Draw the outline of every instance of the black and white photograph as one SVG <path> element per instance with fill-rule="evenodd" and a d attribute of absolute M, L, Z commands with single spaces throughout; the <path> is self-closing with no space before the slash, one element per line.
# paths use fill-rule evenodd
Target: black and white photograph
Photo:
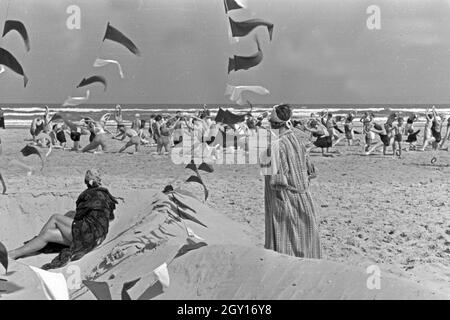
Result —
<path fill-rule="evenodd" d="M 170 300 L 176 302 L 169 314 L 205 318 L 216 316 L 272 317 L 279 313 L 275 301 L 336 300 L 450 300 L 450 0 L 0 0 L 0 300 Z"/>

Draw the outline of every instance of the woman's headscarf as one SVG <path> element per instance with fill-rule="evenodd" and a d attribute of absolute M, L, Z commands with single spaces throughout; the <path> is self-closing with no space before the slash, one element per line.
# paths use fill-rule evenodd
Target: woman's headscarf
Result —
<path fill-rule="evenodd" d="M 291 116 L 292 118 L 292 110 L 290 106 L 286 104 L 281 104 L 273 106 L 269 119 L 270 122 L 275 124 L 280 127 L 284 125 L 288 128 L 292 128 Z"/>
<path fill-rule="evenodd" d="M 101 186 L 101 177 L 99 172 L 95 169 L 89 169 L 91 170 L 87 170 L 85 176 L 85 182 L 88 188 L 95 188 Z"/>

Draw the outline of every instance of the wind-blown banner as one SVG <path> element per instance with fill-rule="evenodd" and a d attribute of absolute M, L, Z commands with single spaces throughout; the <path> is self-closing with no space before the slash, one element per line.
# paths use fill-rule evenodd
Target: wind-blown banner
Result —
<path fill-rule="evenodd" d="M 243 37 L 247 35 L 254 29 L 257 27 L 262 26 L 266 26 L 268 31 L 270 40 L 272 40 L 273 29 L 274 25 L 271 23 L 261 19 L 252 19 L 244 21 L 238 22 L 234 21 L 233 19 L 229 18 L 230 25 L 231 31 L 231 35 L 234 37 Z"/>
<path fill-rule="evenodd" d="M 246 101 L 244 100 L 243 93 L 249 91 L 247 92 L 252 92 L 261 95 L 266 95 L 270 94 L 269 90 L 261 86 L 235 86 L 229 85 L 227 84 L 225 95 L 230 95 L 230 100 L 240 105 L 245 105 Z"/>
<path fill-rule="evenodd" d="M 29 53 L 30 49 L 30 44 L 28 34 L 26 28 L 22 22 L 15 20 L 6 20 L 4 26 L 2 37 L 3 37 L 11 31 L 14 30 L 18 32 L 21 36 L 25 44 L 26 48 Z"/>
<path fill-rule="evenodd" d="M 67 106 L 76 106 L 81 104 L 85 102 L 89 99 L 90 93 L 89 89 L 88 91 L 87 89 L 86 96 L 82 97 L 68 97 L 65 101 L 62 106 L 64 107 Z"/>
<path fill-rule="evenodd" d="M 118 68 L 119 74 L 121 78 L 124 78 L 124 74 L 122 70 L 122 68 L 119 62 L 115 60 L 109 60 L 105 59 L 97 58 L 94 63 L 93 66 L 96 67 L 101 67 L 105 66 L 109 64 L 116 64 Z"/>
<path fill-rule="evenodd" d="M 13 55 L 8 51 L 2 48 L 0 48 L 0 65 L 3 65 L 7 67 L 16 73 L 24 77 L 24 86 L 25 88 L 28 82 L 28 79 L 24 72 L 24 71 L 21 65 Z"/>
<path fill-rule="evenodd" d="M 259 42 L 256 38 L 256 42 L 258 51 L 254 54 L 250 56 L 240 56 L 234 55 L 233 58 L 229 58 L 228 70 L 228 74 L 229 73 L 234 70 L 234 71 L 243 70 L 247 70 L 260 64 L 263 58 L 263 53 L 260 47 Z"/>
<path fill-rule="evenodd" d="M 107 39 L 108 40 L 116 42 L 124 46 L 135 55 L 140 56 L 140 52 L 139 50 L 134 43 L 130 39 L 117 29 L 115 28 L 108 22 L 107 28 L 104 36 L 103 41 Z"/>

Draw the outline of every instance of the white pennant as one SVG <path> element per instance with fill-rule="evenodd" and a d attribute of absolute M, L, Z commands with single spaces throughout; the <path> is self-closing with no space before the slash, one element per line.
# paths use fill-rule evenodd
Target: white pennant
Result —
<path fill-rule="evenodd" d="M 270 94 L 269 90 L 261 86 L 235 86 L 229 85 L 227 84 L 225 92 L 225 95 L 230 95 L 230 100 L 237 103 L 237 104 L 242 105 L 246 104 L 246 101 L 244 101 L 244 96 L 243 98 L 242 94 L 247 91 L 255 93 L 261 95 L 266 95 Z"/>
<path fill-rule="evenodd" d="M 66 280 L 63 274 L 59 273 L 55 273 L 47 271 L 32 266 L 28 266 L 36 273 L 44 289 L 44 292 L 48 300 L 69 300 L 69 293 Z"/>
<path fill-rule="evenodd" d="M 206 240 L 202 238 L 195 234 L 193 230 L 188 227 L 186 227 L 186 230 L 189 237 L 194 238 L 201 241 L 206 241 Z"/>
<path fill-rule="evenodd" d="M 90 95 L 90 91 L 88 89 L 85 97 L 68 97 L 65 101 L 62 106 L 64 107 L 69 106 L 76 106 L 83 103 L 88 100 Z"/>
<path fill-rule="evenodd" d="M 155 269 L 154 270 L 153 272 L 156 277 L 157 277 L 158 281 L 162 284 L 163 288 L 168 288 L 170 284 L 170 279 L 168 270 L 167 265 L 167 263 L 163 263 L 163 264 Z"/>
<path fill-rule="evenodd" d="M 121 78 L 124 78 L 124 74 L 123 73 L 122 68 L 119 62 L 115 60 L 109 60 L 98 58 L 97 58 L 94 63 L 93 66 L 96 67 L 101 67 L 105 66 L 109 64 L 116 64 L 118 68 L 119 72 Z"/>

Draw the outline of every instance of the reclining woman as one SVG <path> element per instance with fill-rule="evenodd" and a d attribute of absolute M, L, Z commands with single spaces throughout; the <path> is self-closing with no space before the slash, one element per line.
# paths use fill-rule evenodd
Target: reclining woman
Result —
<path fill-rule="evenodd" d="M 88 170 L 85 175 L 84 181 L 88 188 L 80 194 L 76 202 L 76 212 L 73 218 L 63 215 L 58 214 L 52 215 L 36 237 L 27 242 L 21 247 L 11 251 L 8 254 L 11 259 L 15 259 L 39 253 L 43 249 L 49 244 L 58 244 L 64 246 L 57 257 L 50 262 L 42 267 L 44 270 L 64 267 L 68 262 L 78 260 L 103 242 L 108 234 L 109 226 L 109 222 L 114 219 L 114 211 L 116 207 L 117 201 L 106 188 L 102 187 L 99 173 L 95 170 Z"/>

